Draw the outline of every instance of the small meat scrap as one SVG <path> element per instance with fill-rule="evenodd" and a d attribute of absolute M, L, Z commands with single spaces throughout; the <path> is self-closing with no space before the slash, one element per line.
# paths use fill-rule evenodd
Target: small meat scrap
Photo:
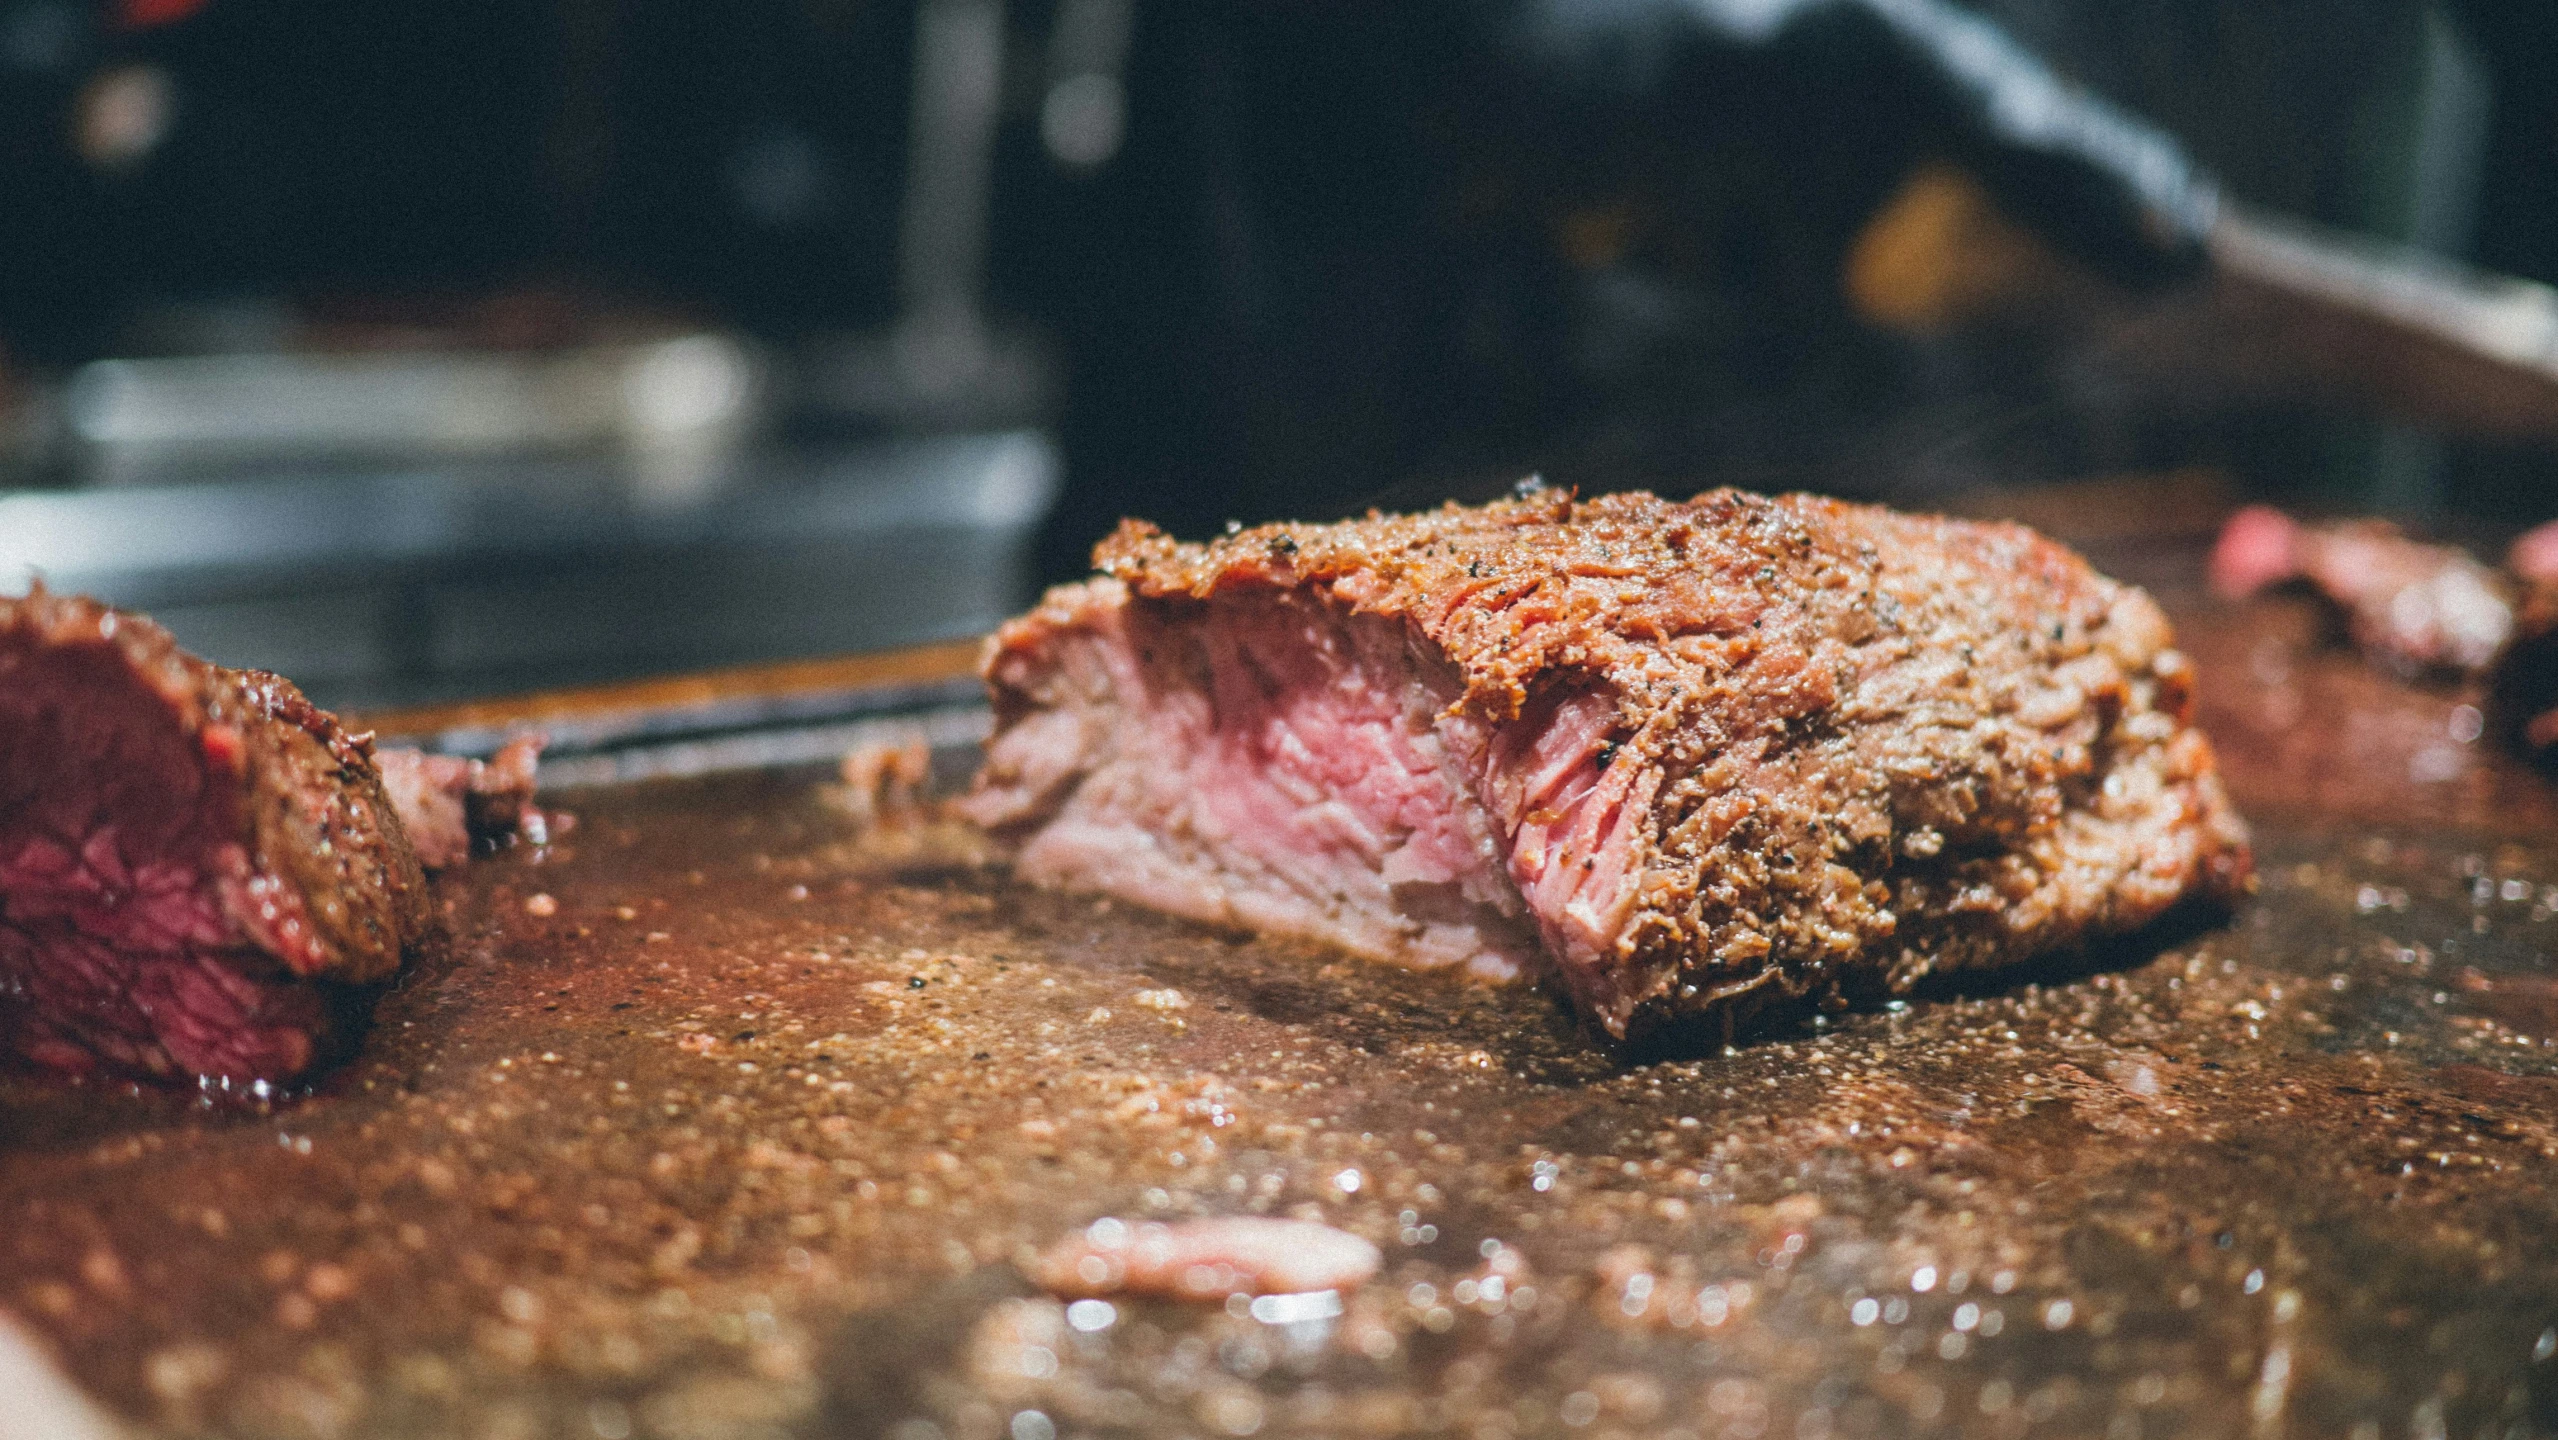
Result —
<path fill-rule="evenodd" d="M 327 1056 L 360 1018 L 370 987 L 390 978 L 428 931 L 430 903 L 419 861 L 389 800 L 368 737 L 350 735 L 281 677 L 218 667 L 184 653 L 161 627 L 86 599 L 38 590 L 21 599 L 0 599 L 0 1046 L 52 1070 L 248 1082 L 292 1080 Z"/>
<path fill-rule="evenodd" d="M 1053 1294 L 1070 1299 L 1127 1294 L 1191 1300 L 1217 1300 L 1233 1294 L 1287 1294 L 1356 1288 L 1374 1275 L 1383 1261 L 1377 1246 L 1357 1236 L 1316 1222 L 1243 1216 L 1164 1223 L 1102 1218 L 1044 1252 L 1031 1268 L 1032 1279 Z"/>
<path fill-rule="evenodd" d="M 474 842 L 494 843 L 518 837 L 535 844 L 546 842 L 553 819 L 534 806 L 539 756 L 547 740 L 537 733 L 513 737 L 487 761 L 395 748 L 380 750 L 377 760 L 386 790 L 424 866 L 431 870 L 449 869 L 469 859 Z"/>
<path fill-rule="evenodd" d="M 916 732 L 867 741 L 850 748 L 840 761 L 839 772 L 845 788 L 842 795 L 845 806 L 861 818 L 870 818 L 912 808 L 930 782 L 932 757 L 929 741 L 922 733 Z"/>
<path fill-rule="evenodd" d="M 2354 642 L 2377 661 L 2407 676 L 2436 671 L 2483 675 L 2495 662 L 2515 629 L 2516 584 L 2456 547 L 2418 542 L 2387 521 L 2364 519 L 2306 525 L 2270 507 L 2252 506 L 2231 517 L 2209 561 L 2213 587 L 2227 598 L 2241 598 L 2289 580 L 2306 580 L 2343 610 Z"/>
<path fill-rule="evenodd" d="M 2187 901 L 2225 902 L 2248 885 L 2250 855 L 2208 742 L 2191 724 L 2193 673 L 2152 599 L 2024 527 L 1915 516 L 1803 495 L 1773 498 L 1725 490 L 1680 504 L 1637 492 L 1584 501 L 1565 493 L 1332 525 L 1272 525 L 1193 545 L 1129 521 L 1096 552 L 1102 577 L 1060 588 L 997 633 L 985 660 L 996 727 L 966 813 L 1016 846 L 1016 873 L 1209 922 L 1319 940 L 1371 958 L 1501 979 L 1552 977 L 1596 1026 L 1619 1038 L 1673 1021 L 1738 1024 L 1771 1010 L 1905 993 L 1928 973 L 1999 967 L 2135 929 Z"/>

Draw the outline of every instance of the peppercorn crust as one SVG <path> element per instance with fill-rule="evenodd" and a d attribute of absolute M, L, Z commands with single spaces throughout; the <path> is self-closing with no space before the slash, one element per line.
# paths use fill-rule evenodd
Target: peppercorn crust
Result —
<path fill-rule="evenodd" d="M 2024 527 L 1903 514 L 1829 499 L 1717 490 L 1682 504 L 1639 492 L 1584 500 L 1562 493 L 1331 525 L 1274 524 L 1196 545 L 1128 521 L 1096 550 L 1098 568 L 1163 624 L 1211 607 L 1278 596 L 1401 626 L 1461 677 L 1452 710 L 1489 735 L 1537 724 L 1572 697 L 1603 696 L 1614 712 L 1586 765 L 1631 812 L 1630 858 L 1619 890 L 1579 893 L 1571 924 L 1540 914 L 1556 974 L 1588 1016 L 1617 1037 L 1696 1014 L 1741 1021 L 1771 1004 L 1903 993 L 1928 974 L 1998 966 L 2139 927 L 2188 899 L 2227 901 L 2250 883 L 2247 834 L 2225 797 L 2210 744 L 2191 726 L 2191 671 L 2152 599 Z M 1008 653 L 1047 642 L 1060 602 L 997 636 L 989 675 Z M 1509 859 L 1534 906 L 1543 866 L 1599 863 L 1566 850 Z M 1514 845 L 1548 814 L 1499 814 Z M 998 716 L 1019 716 L 1027 701 L 998 684 Z"/>

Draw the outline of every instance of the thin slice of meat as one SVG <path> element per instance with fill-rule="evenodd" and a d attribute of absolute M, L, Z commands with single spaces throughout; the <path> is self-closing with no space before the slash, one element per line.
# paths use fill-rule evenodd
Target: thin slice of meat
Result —
<path fill-rule="evenodd" d="M 1903 992 L 1929 972 L 2001 965 L 2142 925 L 2189 898 L 2228 899 L 2248 883 L 2249 852 L 2205 739 L 2189 725 L 2190 673 L 2154 603 L 2024 528 L 1915 517 L 1819 499 L 1716 492 L 1682 505 L 1635 493 L 1583 502 L 1564 494 L 1331 526 L 1277 525 L 1194 546 L 1131 522 L 1099 548 L 1103 578 L 1060 588 L 996 635 L 985 662 L 998 724 L 967 812 L 1017 845 L 1017 871 L 1034 882 L 1106 892 L 1196 919 L 1321 940 L 1367 956 L 1501 977 L 1552 974 L 1594 1021 L 1616 1036 L 1698 1014 L 1740 1022 L 1767 1005 Z"/>
<path fill-rule="evenodd" d="M 288 1080 L 305 1073 L 345 1041 L 371 987 L 390 978 L 430 925 L 424 874 L 382 787 L 367 737 L 353 737 L 278 676 L 219 668 L 185 654 L 159 626 L 87 600 L 38 592 L 0 602 L 0 1039 L 17 1054 L 54 1069 L 244 1082 Z"/>
<path fill-rule="evenodd" d="M 1052 1294 L 1071 1298 L 1131 1294 L 1194 1300 L 1223 1298 L 1235 1294 L 1283 1294 L 1355 1289 L 1377 1273 L 1383 1258 L 1374 1243 L 1318 1222 L 1255 1216 L 1227 1216 L 1166 1223 L 1103 1218 L 1049 1248 L 1032 1266 L 1031 1277 Z"/>
<path fill-rule="evenodd" d="M 2287 580 L 2305 579 L 2342 608 L 2355 643 L 2381 663 L 2408 676 L 2443 670 L 2473 676 L 2489 670 L 2514 632 L 2516 589 L 2511 580 L 2456 547 L 2416 541 L 2386 521 L 2365 519 L 2305 525 L 2269 507 L 2252 506 L 2234 515 L 2223 531 L 2209 563 L 2215 590 L 2238 599 Z M 2538 548 L 2525 547 L 2517 555 L 2538 555 Z"/>

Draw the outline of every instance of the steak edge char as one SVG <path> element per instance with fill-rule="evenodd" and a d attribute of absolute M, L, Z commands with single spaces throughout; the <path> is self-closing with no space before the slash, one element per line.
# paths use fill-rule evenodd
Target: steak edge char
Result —
<path fill-rule="evenodd" d="M 51 1069 L 272 1082 L 297 1077 L 340 1045 L 358 988 L 388 980 L 430 925 L 429 899 L 419 862 L 385 794 L 367 738 L 352 737 L 281 677 L 223 669 L 185 654 L 159 626 L 87 600 L 43 593 L 0 601 L 0 1023 L 13 1050 Z"/>
<path fill-rule="evenodd" d="M 1018 843 L 1017 870 L 1036 883 L 1104 892 L 1200 920 L 1325 941 L 1373 957 L 1505 977 L 1548 972 L 1614 1037 L 1700 1014 L 1740 1023 L 1769 1005 L 1901 993 L 1930 973 L 1995 967 L 2139 927 L 2190 898 L 2227 902 L 2250 882 L 2248 842 L 2190 714 L 2191 671 L 2154 602 L 2023 527 L 1920 517 L 1812 497 L 1769 498 L 1725 490 L 1681 505 L 1638 493 L 1581 501 L 1562 493 L 1328 526 L 1275 525 L 1191 545 L 1130 521 L 1096 550 L 1100 578 L 1060 588 L 996 634 L 985 661 L 997 726 L 968 811 Z"/>

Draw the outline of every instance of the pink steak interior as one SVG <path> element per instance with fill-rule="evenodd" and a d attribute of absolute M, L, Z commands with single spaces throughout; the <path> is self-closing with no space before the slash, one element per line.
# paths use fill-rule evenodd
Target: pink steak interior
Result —
<path fill-rule="evenodd" d="M 18 1053 L 55 1068 L 87 1071 L 101 1062 L 156 1075 L 243 1079 L 293 1075 L 307 1066 L 327 1017 L 323 992 L 294 978 L 249 936 L 265 912 L 299 910 L 274 879 L 256 875 L 242 846 L 237 738 L 217 729 L 197 736 L 178 718 L 184 701 L 159 694 L 106 644 L 0 652 L 0 1016 Z"/>
<path fill-rule="evenodd" d="M 1541 968 L 1540 938 L 1571 979 L 1608 953 L 1635 903 L 1635 842 L 1658 776 L 1606 762 L 1617 707 L 1608 693 L 1554 692 L 1493 731 L 1457 710 L 1458 674 L 1399 623 L 1346 613 L 1299 595 L 1131 604 L 1117 583 L 1099 580 L 1070 593 L 1071 612 L 1043 606 L 1033 643 L 1008 647 L 995 676 L 1035 701 L 997 735 L 973 810 L 984 824 L 1030 829 L 1017 869 L 1031 880 L 1102 891 L 1192 918 L 1325 941 L 1367 956 L 1506 979 Z"/>

